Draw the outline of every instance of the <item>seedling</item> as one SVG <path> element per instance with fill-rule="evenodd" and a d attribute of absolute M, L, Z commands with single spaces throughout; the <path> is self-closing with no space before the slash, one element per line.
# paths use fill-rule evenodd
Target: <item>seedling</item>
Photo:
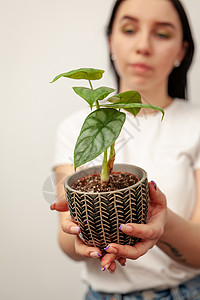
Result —
<path fill-rule="evenodd" d="M 136 91 L 128 91 L 106 98 L 112 93 L 116 91 L 112 88 L 103 86 L 96 89 L 93 88 L 91 80 L 98 80 L 102 78 L 104 71 L 102 70 L 90 68 L 82 68 L 79 69 L 60 74 L 53 79 L 52 83 L 62 77 L 77 79 L 86 79 L 89 83 L 89 88 L 85 87 L 73 87 L 73 90 L 89 104 L 91 112 L 86 118 L 83 124 L 74 149 L 74 167 L 75 171 L 80 166 L 96 158 L 102 153 L 104 152 L 101 175 L 101 183 L 106 184 L 109 180 L 109 176 L 113 168 L 115 157 L 115 142 L 121 131 L 126 119 L 126 114 L 120 110 L 122 109 L 130 113 L 134 116 L 138 114 L 141 108 L 147 108 L 157 110 L 162 113 L 162 120 L 164 116 L 164 112 L 160 107 L 144 104 L 141 101 L 141 95 Z M 107 102 L 100 102 L 105 99 Z"/>

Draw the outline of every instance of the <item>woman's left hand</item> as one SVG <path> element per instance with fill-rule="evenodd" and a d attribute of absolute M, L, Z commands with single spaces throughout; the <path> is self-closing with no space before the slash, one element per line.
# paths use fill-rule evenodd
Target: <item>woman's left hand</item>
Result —
<path fill-rule="evenodd" d="M 123 258 L 117 255 L 111 253 L 103 254 L 103 256 L 99 248 L 91 247 L 87 245 L 77 236 L 75 240 L 75 250 L 78 255 L 85 257 L 91 257 L 95 259 L 99 258 L 101 260 L 101 264 L 102 266 L 101 270 L 104 271 L 108 270 L 111 274 L 112 273 L 115 271 L 116 267 L 116 262 L 117 260 L 120 265 L 124 266 L 126 262 L 126 258 Z M 104 255 L 106 256 L 106 260 L 104 259 Z M 110 262 L 106 263 L 106 261 L 107 260 Z M 103 265 L 102 261 L 105 262 Z M 95 254 L 99 253 L 98 254 L 98 255 Z"/>
<path fill-rule="evenodd" d="M 135 224 L 137 223 L 122 224 L 120 227 L 121 230 L 128 235 L 140 238 L 140 242 L 133 246 L 125 245 L 121 245 L 112 243 L 108 245 L 107 250 L 107 254 L 102 258 L 101 263 L 103 267 L 108 266 L 109 264 L 113 265 L 113 258 L 119 257 L 131 259 L 135 260 L 143 255 L 156 244 L 164 232 L 165 227 L 167 220 L 167 209 L 166 198 L 164 194 L 159 190 L 154 182 L 149 182 L 149 190 L 150 194 L 148 215 L 147 224 Z M 116 263 L 115 266 L 116 269 Z"/>

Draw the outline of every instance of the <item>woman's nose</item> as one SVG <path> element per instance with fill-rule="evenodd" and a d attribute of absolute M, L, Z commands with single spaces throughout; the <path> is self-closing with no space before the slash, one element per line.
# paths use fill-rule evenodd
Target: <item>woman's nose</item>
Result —
<path fill-rule="evenodd" d="M 147 33 L 142 33 L 138 35 L 138 38 L 136 42 L 136 50 L 137 54 L 149 56 L 147 55 L 150 55 L 152 51 L 150 37 Z"/>

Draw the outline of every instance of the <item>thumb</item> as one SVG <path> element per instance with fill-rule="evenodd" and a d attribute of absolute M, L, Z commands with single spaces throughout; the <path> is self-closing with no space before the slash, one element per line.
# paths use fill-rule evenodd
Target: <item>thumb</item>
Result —
<path fill-rule="evenodd" d="M 154 202 L 154 203 L 159 202 L 160 204 L 163 203 L 161 204 L 166 204 L 166 198 L 164 194 L 162 192 L 158 187 L 154 181 L 152 181 L 148 183 L 149 188 L 150 200 Z"/>
<path fill-rule="evenodd" d="M 63 200 L 53 203 L 50 207 L 51 210 L 56 210 L 60 212 L 64 212 L 69 210 L 67 201 L 63 199 Z"/>

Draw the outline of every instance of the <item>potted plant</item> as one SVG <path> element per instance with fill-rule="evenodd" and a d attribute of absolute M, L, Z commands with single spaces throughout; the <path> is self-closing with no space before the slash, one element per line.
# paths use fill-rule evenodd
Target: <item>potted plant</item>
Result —
<path fill-rule="evenodd" d="M 119 230 L 120 224 L 125 223 L 145 223 L 147 218 L 149 196 L 147 174 L 143 169 L 135 166 L 123 164 L 118 164 L 114 165 L 115 155 L 115 142 L 119 135 L 126 119 L 126 114 L 121 109 L 130 113 L 134 116 L 138 114 L 141 108 L 149 108 L 161 111 L 164 117 L 164 111 L 159 107 L 142 103 L 140 94 L 136 91 L 128 91 L 109 97 L 115 90 L 104 86 L 94 89 L 91 80 L 98 80 L 102 78 L 104 71 L 102 70 L 90 68 L 83 68 L 60 74 L 51 81 L 54 82 L 62 77 L 77 79 L 86 79 L 89 83 L 89 88 L 83 87 L 73 87 L 74 92 L 82 97 L 90 106 L 91 112 L 86 118 L 83 124 L 74 149 L 74 167 L 75 171 L 80 166 L 92 160 L 103 153 L 103 159 L 102 166 L 96 166 L 79 171 L 69 176 L 65 182 L 65 189 L 70 212 L 72 217 L 80 227 L 81 231 L 81 237 L 86 244 L 99 247 L 103 251 L 110 242 L 133 245 L 139 240 L 137 238 L 131 237 Z"/>

